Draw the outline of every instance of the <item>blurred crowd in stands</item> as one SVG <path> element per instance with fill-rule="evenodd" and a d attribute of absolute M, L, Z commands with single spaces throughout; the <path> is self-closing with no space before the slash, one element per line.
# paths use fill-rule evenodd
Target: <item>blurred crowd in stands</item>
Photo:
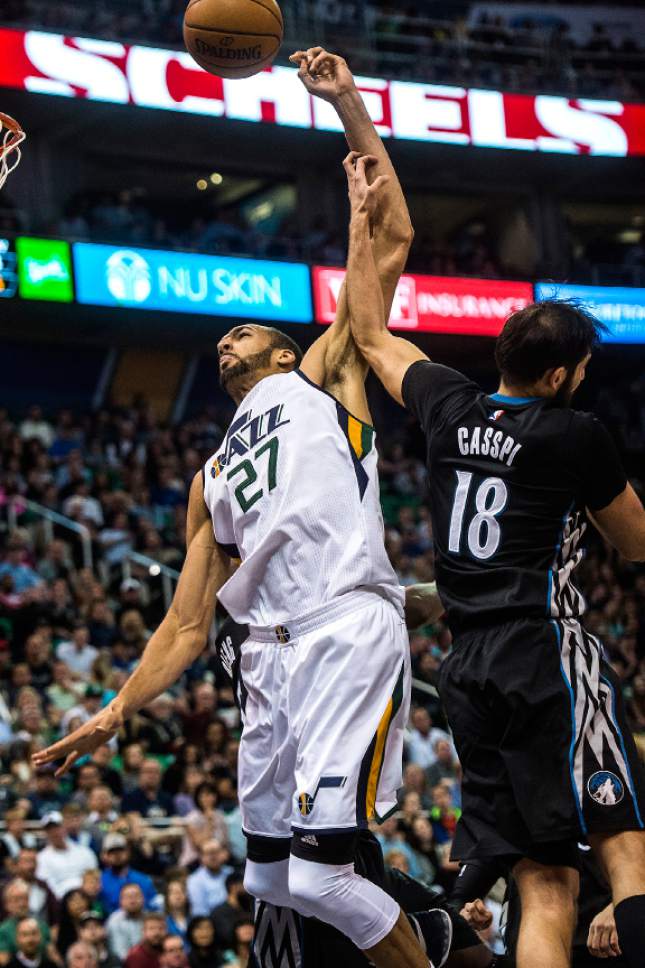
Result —
<path fill-rule="evenodd" d="M 68 238 L 135 245 L 149 245 L 159 248 L 178 248 L 196 252 L 246 256 L 293 261 L 324 261 L 329 265 L 346 258 L 346 242 L 343 236 L 328 230 L 324 220 L 319 220 L 308 233 L 302 234 L 290 218 L 283 220 L 278 231 L 265 230 L 259 225 L 253 226 L 244 215 L 241 206 L 229 206 L 225 210 L 205 206 L 196 201 L 183 205 L 181 211 L 169 213 L 168 207 L 150 202 L 142 191 L 124 190 L 115 195 L 81 195 L 70 200 L 63 215 L 49 230 L 55 234 Z"/>
<path fill-rule="evenodd" d="M 0 896 L 0 964 L 18 968 L 118 968 L 212 968 L 248 965 L 252 905 L 241 882 L 245 853 L 236 788 L 239 717 L 229 682 L 210 647 L 176 685 L 127 723 L 119 736 L 59 780 L 49 768 L 34 772 L 31 754 L 85 721 L 112 698 L 132 670 L 166 609 L 158 568 L 128 563 L 132 552 L 143 553 L 160 564 L 179 568 L 183 557 L 187 493 L 192 479 L 220 442 L 231 413 L 206 411 L 171 429 L 160 424 L 142 400 L 128 409 L 107 409 L 78 416 L 65 409 L 52 418 L 35 405 L 21 415 L 0 411 Z M 400 815 L 375 828 L 389 864 L 449 891 L 458 873 L 448 854 L 460 807 L 459 766 L 435 691 L 441 662 L 452 646 L 448 627 L 441 621 L 410 636 L 416 686 L 408 735 Z M 589 626 L 602 637 L 625 690 L 632 727 L 645 753 L 645 570 L 618 560 L 597 537 L 584 564 L 583 584 L 590 603 Z M 419 434 L 407 423 L 383 447 L 380 464 L 387 548 L 403 585 L 433 579 L 433 540 Z M 597 410 L 617 437 L 630 471 L 639 476 L 645 425 L 645 381 L 640 380 L 620 398 L 608 391 L 599 397 Z M 92 541 L 89 564 L 77 535 L 55 524 L 51 533 L 30 500 L 85 527 Z"/>
<path fill-rule="evenodd" d="M 286 219 L 276 234 L 249 225 L 239 208 L 229 207 L 224 211 L 213 209 L 211 215 L 191 217 L 192 205 L 183 205 L 183 218 L 174 219 L 162 214 L 140 191 L 124 190 L 115 195 L 102 194 L 97 200 L 85 195 L 71 200 L 61 217 L 47 224 L 32 222 L 18 213 L 0 210 L 0 233 L 11 235 L 32 232 L 75 241 L 93 241 L 119 245 L 148 246 L 160 249 L 176 249 L 220 255 L 307 262 L 311 264 L 339 266 L 347 263 L 347 237 L 337 226 L 330 227 L 323 217 L 317 218 L 306 232 L 299 231 L 294 219 Z M 438 240 L 420 233 L 415 240 L 408 263 L 408 270 L 426 274 L 476 276 L 488 278 L 513 278 L 514 271 L 499 264 L 485 230 L 473 233 L 467 225 L 449 240 Z"/>
<path fill-rule="evenodd" d="M 178 217 L 173 217 L 148 198 L 143 190 L 125 189 L 116 194 L 98 193 L 78 195 L 68 202 L 61 217 L 47 223 L 30 219 L 25 213 L 0 209 L 0 235 L 36 234 L 71 240 L 183 250 L 219 255 L 306 262 L 315 265 L 341 266 L 347 263 L 347 235 L 321 217 L 315 219 L 308 231 L 301 231 L 292 217 L 287 217 L 276 232 L 250 226 L 239 205 L 194 216 L 195 207 L 185 203 Z M 418 231 L 408 259 L 407 271 L 420 274 L 530 280 L 532 274 L 504 263 L 498 255 L 499 243 L 486 219 L 469 220 L 442 239 Z M 616 241 L 616 225 L 599 226 L 593 238 L 585 243 L 575 243 L 576 230 L 572 226 L 567 237 L 571 255 L 558 268 L 537 266 L 533 277 L 581 283 L 634 286 L 645 286 L 645 241 L 626 243 Z"/>
<path fill-rule="evenodd" d="M 51 769 L 32 770 L 31 752 L 84 722 L 116 693 L 132 669 L 166 608 L 160 586 L 145 568 L 138 577 L 123 568 L 130 550 L 137 547 L 160 563 L 182 564 L 187 484 L 223 434 L 219 425 L 207 415 L 171 432 L 158 427 L 144 406 L 127 413 L 104 413 L 78 420 L 66 410 L 51 424 L 35 406 L 16 424 L 0 412 L 0 500 L 2 528 L 0 574 L 0 818 L 4 832 L 0 836 L 0 964 L 33 968 L 66 964 L 76 968 L 125 965 L 129 968 L 215 968 L 223 964 L 246 968 L 252 931 L 251 904 L 240 879 L 245 852 L 236 794 L 238 716 L 231 690 L 210 655 L 204 656 L 174 689 L 132 720 L 119 738 L 59 780 Z M 89 530 L 92 568 L 67 529 L 47 531 L 38 515 L 25 511 L 25 499 L 56 510 Z"/>
<path fill-rule="evenodd" d="M 469 3 L 404 5 L 381 0 L 282 0 L 287 37 L 286 45 L 323 44 L 351 56 L 354 67 L 362 73 L 433 82 L 589 97 L 606 97 L 629 101 L 644 96 L 645 74 L 642 58 L 642 41 L 636 32 L 615 40 L 590 11 L 592 34 L 582 42 L 573 36 L 565 19 L 545 16 L 537 6 L 534 17 L 516 18 L 511 26 L 499 16 L 482 13 L 474 19 L 467 17 Z M 134 6 L 123 0 L 113 0 L 97 6 L 89 1 L 49 3 L 45 0 L 6 0 L 1 17 L 3 22 L 91 36 L 176 46 L 180 43 L 185 0 L 145 0 Z"/>
<path fill-rule="evenodd" d="M 639 99 L 645 90 L 645 73 L 639 53 L 640 42 L 630 37 L 615 44 L 602 21 L 594 24 L 591 37 L 583 44 L 575 40 L 567 23 L 554 19 L 546 24 L 538 8 L 534 20 L 527 16 L 523 22 L 510 25 L 499 16 L 482 13 L 475 23 L 458 18 L 445 22 L 436 21 L 414 7 L 403 10 L 395 4 L 386 3 L 375 15 L 374 20 L 378 67 L 386 75 L 405 79 L 534 93 L 551 93 L 574 97 L 611 97 L 627 101 Z"/>
<path fill-rule="evenodd" d="M 323 265 L 345 265 L 347 258 L 347 236 L 320 216 L 307 233 L 299 231 L 294 219 L 285 220 L 277 233 L 264 232 L 259 226 L 250 227 L 239 209 L 212 210 L 212 215 L 187 218 L 191 207 L 185 206 L 184 225 L 170 221 L 146 202 L 145 196 L 126 190 L 115 196 L 105 195 L 95 201 L 82 197 L 73 199 L 62 218 L 48 228 L 48 233 L 65 238 L 182 249 L 199 252 L 305 262 Z M 500 261 L 491 227 L 483 219 L 465 223 L 446 237 L 440 239 L 418 231 L 413 243 L 407 266 L 408 271 L 422 274 L 513 279 L 519 270 Z M 575 229 L 569 231 L 571 256 L 556 272 L 546 271 L 549 278 L 570 279 L 583 283 L 645 286 L 645 241 L 628 244 L 616 242 L 616 226 L 608 226 L 600 229 L 585 244 L 574 243 Z M 545 278 L 544 268 L 537 267 L 536 278 Z M 431 210 L 433 200 L 430 196 L 427 203 Z"/>

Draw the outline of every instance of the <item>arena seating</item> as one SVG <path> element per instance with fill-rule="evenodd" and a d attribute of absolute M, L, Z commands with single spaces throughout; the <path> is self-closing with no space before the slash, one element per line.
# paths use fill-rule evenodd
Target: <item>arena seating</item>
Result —
<path fill-rule="evenodd" d="M 287 35 L 285 48 L 319 43 L 352 55 L 353 64 L 360 72 L 425 81 L 590 97 L 611 97 L 626 101 L 642 98 L 645 88 L 642 42 L 637 32 L 615 42 L 602 24 L 595 25 L 593 7 L 588 13 L 592 26 L 591 37 L 580 42 L 555 18 L 543 18 L 537 4 L 534 17 L 510 24 L 484 11 L 473 20 L 468 16 L 472 4 L 429 3 L 420 8 L 373 0 L 287 0 L 283 3 Z M 184 0 L 147 0 L 134 7 L 123 0 L 112 0 L 98 7 L 89 1 L 50 4 L 45 0 L 9 0 L 0 13 L 0 23 L 69 32 L 73 34 L 178 46 L 181 42 L 181 22 L 185 5 Z"/>

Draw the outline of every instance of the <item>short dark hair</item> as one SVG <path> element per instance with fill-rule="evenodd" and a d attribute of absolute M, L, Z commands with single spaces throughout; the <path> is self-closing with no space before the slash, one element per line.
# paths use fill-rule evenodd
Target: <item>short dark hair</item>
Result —
<path fill-rule="evenodd" d="M 520 386 L 535 383 L 548 371 L 561 366 L 572 369 L 597 347 L 601 335 L 606 329 L 591 313 L 574 302 L 554 299 L 530 305 L 515 313 L 509 318 L 496 343 L 495 356 L 497 367 L 505 381 Z"/>
<path fill-rule="evenodd" d="M 266 327 L 270 340 L 269 345 L 271 349 L 281 349 L 290 350 L 294 353 L 296 361 L 296 367 L 299 367 L 303 358 L 303 353 L 301 349 L 295 341 L 283 332 L 273 327 Z"/>
<path fill-rule="evenodd" d="M 193 802 L 199 807 L 200 796 L 204 793 L 209 792 L 213 794 L 219 803 L 219 796 L 216 785 L 211 780 L 204 780 L 198 784 L 193 796 Z"/>
<path fill-rule="evenodd" d="M 152 921 L 156 921 L 166 923 L 166 916 L 161 912 L 148 911 L 144 913 L 143 918 L 143 923 Z"/>
<path fill-rule="evenodd" d="M 244 879 L 241 873 L 234 871 L 227 876 L 225 880 L 225 886 L 227 893 L 234 884 L 243 883 Z"/>
<path fill-rule="evenodd" d="M 209 916 L 195 916 L 190 919 L 187 926 L 186 935 L 189 944 L 193 945 L 193 935 L 196 928 L 201 924 L 205 922 L 209 924 L 213 929 L 215 941 L 215 930 L 213 922 Z"/>
<path fill-rule="evenodd" d="M 176 934 L 167 934 L 164 938 L 161 945 L 165 947 L 166 941 L 174 941 L 172 942 L 180 941 L 183 950 L 185 947 L 184 940 Z"/>

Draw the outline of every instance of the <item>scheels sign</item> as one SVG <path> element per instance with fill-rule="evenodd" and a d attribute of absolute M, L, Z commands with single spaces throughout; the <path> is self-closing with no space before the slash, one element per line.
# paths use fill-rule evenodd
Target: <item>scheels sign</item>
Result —
<path fill-rule="evenodd" d="M 533 302 L 533 288 L 530 283 L 414 275 L 403 275 L 397 288 L 389 323 L 390 329 L 487 336 L 498 336 L 509 315 Z M 339 294 L 345 275 L 344 269 L 314 267 L 313 272 L 315 313 L 318 323 L 329 324 L 334 320 Z"/>
<path fill-rule="evenodd" d="M 246 80 L 221 80 L 203 71 L 186 52 L 83 38 L 72 38 L 40 31 L 16 31 L 0 29 L 0 85 L 37 93 L 146 107 L 325 131 L 343 130 L 331 105 L 306 93 L 293 68 L 274 67 Z M 645 104 L 626 104 L 616 100 L 574 99 L 550 95 L 529 96 L 485 90 L 361 77 L 356 79 L 368 110 L 382 136 L 466 146 L 620 157 L 645 154 Z"/>

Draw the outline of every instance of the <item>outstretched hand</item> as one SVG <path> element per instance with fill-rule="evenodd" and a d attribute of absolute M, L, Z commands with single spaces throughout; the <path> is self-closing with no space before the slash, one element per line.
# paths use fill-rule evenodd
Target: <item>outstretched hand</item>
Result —
<path fill-rule="evenodd" d="M 357 152 L 350 152 L 343 161 L 343 166 L 347 175 L 349 196 L 352 214 L 364 212 L 369 216 L 370 222 L 374 222 L 382 190 L 390 179 L 386 176 L 378 176 L 370 185 L 367 175 L 367 169 L 377 163 L 378 159 L 374 156 L 361 154 Z"/>
<path fill-rule="evenodd" d="M 113 738 L 117 734 L 123 723 L 122 717 L 113 708 L 111 703 L 86 723 L 55 744 L 34 754 L 31 761 L 37 769 L 59 760 L 65 760 L 55 773 L 55 777 L 59 777 L 66 773 L 81 757 L 90 754 Z"/>
<path fill-rule="evenodd" d="M 346 62 L 342 57 L 329 53 L 321 47 L 314 47 L 304 51 L 298 51 L 289 57 L 290 61 L 299 67 L 298 76 L 308 91 L 312 94 L 332 103 L 346 93 L 356 89 L 353 76 Z"/>

